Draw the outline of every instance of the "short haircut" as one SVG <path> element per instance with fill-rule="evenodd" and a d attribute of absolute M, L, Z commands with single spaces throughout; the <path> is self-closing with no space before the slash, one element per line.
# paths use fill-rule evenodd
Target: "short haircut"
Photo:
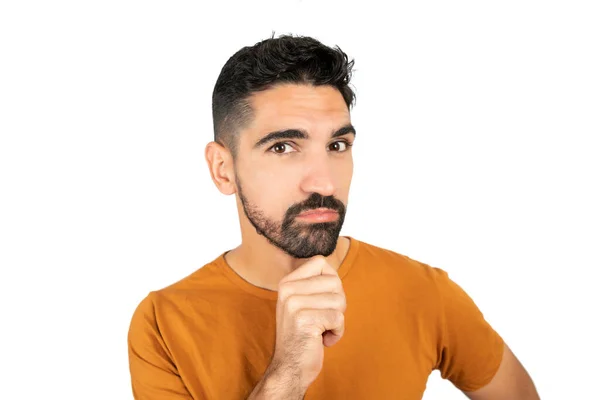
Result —
<path fill-rule="evenodd" d="M 239 142 L 238 137 L 239 130 L 252 120 L 253 111 L 248 100 L 253 93 L 269 89 L 278 84 L 292 83 L 331 86 L 337 89 L 343 97 L 349 110 L 355 102 L 355 95 L 349 85 L 355 60 L 349 60 L 346 54 L 337 46 L 333 48 L 325 45 L 313 38 L 304 36 L 281 35 L 277 38 L 272 37 L 257 43 L 253 46 L 244 47 L 235 53 L 224 65 L 215 84 L 212 99 L 212 105 L 214 132 L 214 141 L 230 149 L 235 161 L 238 151 Z"/>

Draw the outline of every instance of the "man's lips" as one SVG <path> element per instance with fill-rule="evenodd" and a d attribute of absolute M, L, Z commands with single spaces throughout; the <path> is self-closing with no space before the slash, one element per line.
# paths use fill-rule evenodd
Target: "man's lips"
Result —
<path fill-rule="evenodd" d="M 304 220 L 319 222 L 327 222 L 336 220 L 339 216 L 338 212 L 334 210 L 326 208 L 320 208 L 318 209 L 305 211 L 298 215 L 298 217 Z"/>
<path fill-rule="evenodd" d="M 327 208 L 317 208 L 319 209 L 308 210 L 303 212 L 298 216 L 304 216 L 314 214 L 334 213 L 337 214 L 337 211 Z"/>

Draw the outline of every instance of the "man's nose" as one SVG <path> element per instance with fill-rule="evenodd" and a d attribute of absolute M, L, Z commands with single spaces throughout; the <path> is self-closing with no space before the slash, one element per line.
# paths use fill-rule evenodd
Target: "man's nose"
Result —
<path fill-rule="evenodd" d="M 326 155 L 323 157 L 313 157 L 308 163 L 305 170 L 306 171 L 303 178 L 301 188 L 304 192 L 309 193 L 317 192 L 323 196 L 332 196 L 335 192 L 335 188 L 334 177 L 331 163 L 328 156 Z"/>

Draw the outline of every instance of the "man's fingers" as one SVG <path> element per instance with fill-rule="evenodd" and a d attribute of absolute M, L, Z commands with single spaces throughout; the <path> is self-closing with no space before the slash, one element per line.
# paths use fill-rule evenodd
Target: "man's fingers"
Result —
<path fill-rule="evenodd" d="M 344 332 L 345 318 L 343 312 L 335 309 L 303 309 L 298 311 L 295 319 L 298 329 L 311 332 L 311 335 L 322 335 L 330 330 L 329 334 L 335 337 L 328 340 L 336 341 L 343 336 Z"/>
<path fill-rule="evenodd" d="M 305 279 L 313 276 L 324 275 L 337 275 L 337 271 L 328 263 L 324 256 L 319 255 L 311 258 L 304 264 L 298 268 L 294 271 L 284 277 L 279 283 L 280 284 L 290 281 Z"/>
<path fill-rule="evenodd" d="M 298 311 L 304 309 L 331 309 L 338 310 L 342 312 L 346 311 L 346 299 L 343 294 L 335 293 L 321 293 L 317 294 L 299 295 L 295 294 L 286 299 L 283 306 L 287 312 L 291 315 L 295 314 Z"/>
<path fill-rule="evenodd" d="M 303 280 L 291 281 L 280 283 L 279 288 L 279 297 L 283 302 L 290 296 L 296 294 L 300 295 L 322 293 L 343 293 L 343 286 L 340 278 L 329 275 L 318 275 Z"/>

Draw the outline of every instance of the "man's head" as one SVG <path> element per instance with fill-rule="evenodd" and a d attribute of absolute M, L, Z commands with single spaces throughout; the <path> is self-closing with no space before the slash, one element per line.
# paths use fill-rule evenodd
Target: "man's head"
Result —
<path fill-rule="evenodd" d="M 353 167 L 351 148 L 355 133 L 350 121 L 349 111 L 354 101 L 354 94 L 349 85 L 353 64 L 339 48 L 330 48 L 311 38 L 284 36 L 264 40 L 251 47 L 245 47 L 232 56 L 224 66 L 216 83 L 213 96 L 214 141 L 207 146 L 206 157 L 214 181 L 220 191 L 226 194 L 237 193 L 242 226 L 248 221 L 257 233 L 294 258 L 307 258 L 319 254 L 327 256 L 334 252 L 344 219 Z M 301 212 L 323 208 L 337 211 L 337 217 L 324 220 L 298 216 Z"/>

